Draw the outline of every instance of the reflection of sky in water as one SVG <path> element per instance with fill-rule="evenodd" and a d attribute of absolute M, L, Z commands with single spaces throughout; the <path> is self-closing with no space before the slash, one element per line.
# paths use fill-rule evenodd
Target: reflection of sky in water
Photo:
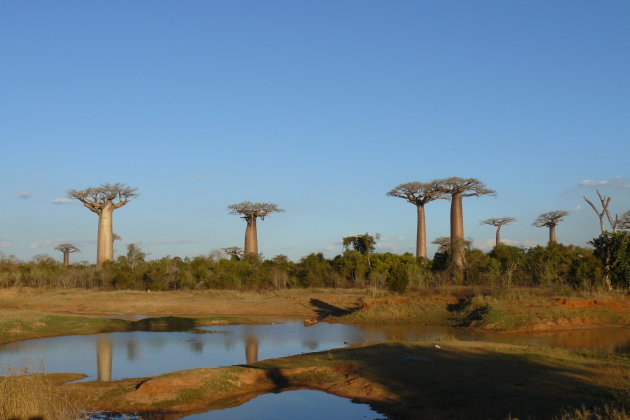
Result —
<path fill-rule="evenodd" d="M 225 420 L 292 420 L 296 419 L 305 420 L 327 420 L 380 419 L 384 418 L 365 404 L 354 404 L 349 400 L 322 392 L 301 390 L 302 391 L 289 391 L 278 394 L 266 394 L 257 397 L 240 406 L 224 410 L 211 411 L 186 417 L 187 419 L 204 420 L 218 419 Z"/>
<path fill-rule="evenodd" d="M 531 334 L 473 334 L 467 330 L 407 325 L 350 325 L 321 323 L 307 328 L 297 321 L 282 324 L 266 325 L 239 325 L 204 327 L 205 333 L 199 334 L 183 332 L 132 332 L 36 339 L 0 345 L 0 375 L 9 366 L 18 367 L 27 364 L 37 369 L 42 361 L 47 372 L 74 372 L 88 374 L 88 379 L 137 377 L 152 376 L 171 371 L 250 363 L 254 361 L 359 344 L 367 344 L 390 340 L 415 342 L 437 340 L 446 336 L 467 340 L 471 339 L 522 344 L 530 344 L 574 348 L 593 348 L 604 351 L 630 352 L 630 331 L 623 329 L 589 330 Z"/>

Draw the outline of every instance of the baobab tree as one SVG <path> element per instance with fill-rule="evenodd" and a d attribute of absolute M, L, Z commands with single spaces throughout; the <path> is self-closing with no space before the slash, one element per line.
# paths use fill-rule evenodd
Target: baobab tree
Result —
<path fill-rule="evenodd" d="M 560 210 L 555 210 L 557 211 L 552 211 L 539 215 L 537 219 L 533 222 L 533 226 L 540 227 L 549 227 L 549 244 L 553 244 L 556 243 L 556 239 L 555 228 L 557 224 L 563 220 L 563 218 L 569 214 L 569 212 Z"/>
<path fill-rule="evenodd" d="M 511 217 L 503 217 L 499 218 L 492 218 L 480 221 L 481 224 L 486 224 L 491 225 L 496 227 L 496 247 L 501 243 L 500 235 L 501 227 L 512 222 L 518 220 L 512 217 Z"/>
<path fill-rule="evenodd" d="M 99 219 L 98 228 L 97 251 L 97 263 L 100 267 L 107 261 L 113 260 L 113 242 L 112 219 L 114 210 L 126 205 L 131 198 L 138 196 L 137 189 L 118 183 L 114 184 L 103 184 L 98 187 L 94 187 L 83 190 L 76 190 L 72 189 L 68 191 L 68 196 L 76 199 L 82 202 L 85 207 L 97 214 Z"/>
<path fill-rule="evenodd" d="M 471 178 L 450 177 L 435 181 L 437 190 L 444 194 L 450 196 L 451 203 L 450 216 L 450 236 L 451 242 L 450 263 L 450 267 L 454 274 L 463 273 L 465 266 L 465 254 L 464 235 L 462 199 L 465 197 L 476 197 L 484 195 L 496 195 L 495 191 L 487 188 L 485 184 L 477 179 Z"/>
<path fill-rule="evenodd" d="M 221 248 L 221 249 L 226 255 L 230 256 L 231 261 L 232 260 L 236 260 L 236 261 L 240 260 L 242 255 L 243 255 L 243 249 L 239 247 L 233 246 L 235 247 L 231 247 Z"/>
<path fill-rule="evenodd" d="M 69 264 L 69 254 L 77 252 L 80 252 L 80 249 L 72 244 L 67 243 L 63 243 L 56 246 L 54 249 L 63 253 L 63 262 L 64 266 L 68 266 Z"/>
<path fill-rule="evenodd" d="M 247 224 L 245 234 L 245 240 L 244 253 L 258 255 L 257 229 L 256 224 L 257 218 L 263 219 L 272 212 L 284 212 L 284 210 L 279 208 L 276 204 L 270 203 L 254 203 L 247 201 L 228 206 L 231 214 L 240 214 Z"/>
<path fill-rule="evenodd" d="M 439 199 L 446 198 L 446 195 L 437 189 L 437 185 L 434 183 L 408 182 L 410 183 L 400 184 L 387 193 L 388 196 L 403 198 L 408 202 L 415 205 L 417 209 L 417 224 L 416 247 L 416 258 L 427 258 L 426 232 L 425 211 L 425 205 L 430 202 Z"/>

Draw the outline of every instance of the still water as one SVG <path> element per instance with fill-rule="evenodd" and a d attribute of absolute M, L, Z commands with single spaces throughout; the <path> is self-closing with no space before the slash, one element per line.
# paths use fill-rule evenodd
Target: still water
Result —
<path fill-rule="evenodd" d="M 87 380 L 115 380 L 123 378 L 152 376 L 171 371 L 251 363 L 260 360 L 361 344 L 370 344 L 389 340 L 413 342 L 420 341 L 435 341 L 453 338 L 463 340 L 476 340 L 591 350 L 630 354 L 630 329 L 604 329 L 522 334 L 477 334 L 460 329 L 406 325 L 352 325 L 320 323 L 310 327 L 304 327 L 302 323 L 294 321 L 264 325 L 237 325 L 205 327 L 202 332 L 129 332 L 76 336 L 67 336 L 30 340 L 0 345 L 0 375 L 9 367 L 30 366 L 38 370 L 41 365 L 46 372 L 76 372 L 88 375 Z"/>
<path fill-rule="evenodd" d="M 346 399 L 318 391 L 301 390 L 297 391 L 289 391 L 278 394 L 265 394 L 257 397 L 239 406 L 233 408 L 213 411 L 187 416 L 186 419 L 203 420 L 294 420 L 298 418 L 302 420 L 345 420 L 362 419 L 366 420 L 383 419 L 384 416 L 374 411 L 366 404 L 355 404 Z"/>

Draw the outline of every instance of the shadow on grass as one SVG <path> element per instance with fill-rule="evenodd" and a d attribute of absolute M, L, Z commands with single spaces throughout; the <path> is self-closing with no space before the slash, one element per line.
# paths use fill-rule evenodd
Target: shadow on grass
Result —
<path fill-rule="evenodd" d="M 378 384 L 400 399 L 400 403 L 389 405 L 376 404 L 375 408 L 388 414 L 393 419 L 431 418 L 436 419 L 505 419 L 509 417 L 525 419 L 548 419 L 560 415 L 563 409 L 596 406 L 614 402 L 613 389 L 605 386 L 597 386 L 586 379 L 599 373 L 591 371 L 592 364 L 585 359 L 580 366 L 573 360 L 563 360 L 548 358 L 544 355 L 545 350 L 533 350 L 529 353 L 509 351 L 487 351 L 482 348 L 468 350 L 443 344 L 441 348 L 390 343 L 374 345 L 359 349 L 338 350 L 333 353 L 336 359 L 358 362 L 360 375 L 372 382 Z"/>
<path fill-rule="evenodd" d="M 129 330 L 134 331 L 159 331 L 163 332 L 170 331 L 192 331 L 196 330 L 197 324 L 196 320 L 192 318 L 166 316 L 168 317 L 148 318 L 131 322 L 129 326 Z"/>
<path fill-rule="evenodd" d="M 349 315 L 363 307 L 359 304 L 357 304 L 351 308 L 347 309 L 341 308 L 337 306 L 332 305 L 319 299 L 311 298 L 310 303 L 315 309 L 316 314 L 318 320 L 322 320 L 330 316 L 337 317 Z"/>

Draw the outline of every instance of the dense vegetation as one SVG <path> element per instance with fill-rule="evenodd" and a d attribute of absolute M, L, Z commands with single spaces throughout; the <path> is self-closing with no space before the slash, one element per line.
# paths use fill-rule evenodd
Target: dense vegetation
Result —
<path fill-rule="evenodd" d="M 289 261 L 286 256 L 279 255 L 271 259 L 262 259 L 252 255 L 226 257 L 219 253 L 191 258 L 167 257 L 147 262 L 144 254 L 133 244 L 129 246 L 127 254 L 100 267 L 80 263 L 66 266 L 47 256 L 39 256 L 26 263 L 13 257 L 1 257 L 0 262 L 0 287 L 42 287 L 157 290 L 198 289 L 221 289 L 252 290 L 317 287 L 371 287 L 403 292 L 411 287 L 459 284 L 495 287 L 569 287 L 589 290 L 612 287 L 627 290 L 630 286 L 630 232 L 603 233 L 591 242 L 594 249 L 559 244 L 525 249 L 500 244 L 488 253 L 466 247 L 466 268 L 464 277 L 450 276 L 448 268 L 448 245 L 441 246 L 433 259 L 418 259 L 410 254 L 373 253 L 373 241 L 368 247 L 358 239 L 348 241 L 348 246 L 342 254 L 329 259 L 320 253 L 311 254 L 296 262 Z"/>

